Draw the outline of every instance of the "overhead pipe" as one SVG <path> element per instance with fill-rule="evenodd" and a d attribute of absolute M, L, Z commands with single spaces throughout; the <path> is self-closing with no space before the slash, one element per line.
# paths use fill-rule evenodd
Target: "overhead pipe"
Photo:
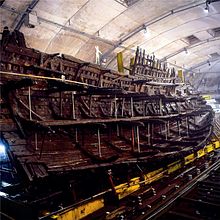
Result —
<path fill-rule="evenodd" d="M 33 9 L 37 4 L 39 1 L 40 0 L 31 0 L 33 1 L 29 4 L 24 13 L 21 14 L 21 17 L 15 26 L 16 27 L 13 29 L 17 30 L 21 30 L 20 29 L 24 22 L 26 18 L 26 17 Z"/>
<path fill-rule="evenodd" d="M 108 40 L 106 40 L 100 37 L 92 35 L 86 33 L 75 29 L 58 23 L 41 17 L 37 16 L 39 21 L 41 22 L 48 23 L 52 25 L 56 26 L 63 29 L 77 34 L 85 36 L 91 39 L 97 40 L 107 44 L 113 46 L 113 48 L 103 54 L 101 59 L 103 59 L 109 55 L 113 50 L 119 47 L 124 49 L 128 49 L 120 44 L 122 44 L 124 42 L 142 30 L 143 30 L 144 27 L 154 24 L 174 14 L 179 13 L 183 11 L 191 9 L 206 3 L 207 2 L 203 2 L 192 6 L 187 7 L 183 9 L 175 10 L 171 10 L 171 11 L 156 18 L 140 26 L 133 31 L 124 38 L 118 41 L 118 43 L 114 44 L 114 43 Z M 23 13 L 20 12 L 16 10 L 15 9 L 5 5 L 3 5 L 0 7 L 6 10 L 19 15 L 23 15 Z M 188 71 L 189 70 L 182 67 L 177 65 L 170 62 L 166 62 L 169 63 L 171 65 L 184 70 Z M 132 51 L 135 51 L 131 49 L 129 49 Z M 26 11 L 24 14 L 27 14 Z M 191 72 L 193 72 L 192 69 Z M 216 0 L 218 1 L 220 0 Z"/>
<path fill-rule="evenodd" d="M 203 4 L 206 4 L 206 0 L 205 2 L 190 6 L 191 4 L 185 6 L 185 8 L 181 9 L 174 9 L 167 13 L 165 13 L 156 18 L 155 18 L 150 21 L 145 23 L 137 28 L 131 32 L 126 36 L 118 41 L 116 44 L 111 41 L 104 39 L 100 37 L 89 34 L 75 29 L 58 23 L 38 16 L 37 17 L 40 22 L 48 23 L 54 25 L 58 27 L 87 37 L 91 39 L 97 40 L 105 43 L 114 47 L 102 55 L 102 59 L 104 59 L 115 49 L 119 47 L 126 49 L 127 48 L 121 45 L 121 44 L 138 33 L 145 28 L 162 20 L 172 15 L 194 8 Z M 21 20 L 18 22 L 15 28 L 17 30 L 19 30 L 22 25 L 27 14 L 31 12 L 31 11 L 35 6 L 38 2 L 40 0 L 33 0 L 24 13 L 20 13 L 20 12 L 8 6 L 4 5 L 0 6 L 4 9 L 22 16 Z M 218 0 L 210 0 L 210 2 L 220 1 Z"/>
<path fill-rule="evenodd" d="M 141 25 L 129 33 L 124 37 L 119 40 L 114 47 L 109 50 L 102 55 L 102 59 L 106 59 L 106 57 L 123 43 L 141 31 L 147 27 L 156 23 L 166 18 L 178 13 L 194 8 L 207 3 L 206 2 L 206 1 L 201 2 L 203 3 L 199 3 L 195 5 L 191 5 L 192 3 L 185 6 L 184 8 L 180 9 L 173 9 L 168 12 L 165 13 L 161 15 L 160 16 L 153 19 L 152 20 Z"/>
<path fill-rule="evenodd" d="M 209 39 L 201 41 L 199 43 L 192 45 L 187 46 L 182 48 L 178 50 L 173 53 L 170 54 L 166 56 L 159 60 L 161 61 L 164 62 L 162 61 L 166 61 L 166 60 L 171 58 L 179 54 L 180 53 L 193 48 L 200 46 L 207 43 L 216 41 L 220 40 L 220 37 L 216 37 L 216 38 Z"/>
<path fill-rule="evenodd" d="M 216 57 L 218 58 L 203 61 L 195 65 L 188 69 L 185 69 L 189 72 L 193 72 L 191 71 L 203 65 L 207 64 L 211 65 L 210 62 L 214 62 L 220 60 L 220 57 Z"/>
<path fill-rule="evenodd" d="M 106 44 L 113 46 L 115 46 L 115 44 L 111 41 L 107 40 L 97 36 L 89 34 L 79 30 L 75 29 L 71 27 L 66 26 L 50 20 L 37 16 L 39 22 L 42 22 L 47 23 L 71 32 L 87 37 L 94 40 L 100 41 Z M 16 10 L 15 9 L 5 5 L 3 5 L 0 7 L 6 10 L 16 14 L 21 15 L 25 14 L 25 16 L 29 13 L 27 12 L 22 13 Z"/>

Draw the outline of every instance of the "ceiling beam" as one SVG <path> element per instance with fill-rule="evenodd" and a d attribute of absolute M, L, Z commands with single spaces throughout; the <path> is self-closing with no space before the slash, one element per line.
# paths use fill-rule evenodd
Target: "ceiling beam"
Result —
<path fill-rule="evenodd" d="M 184 6 L 180 7 L 176 9 L 172 9 L 169 11 L 149 21 L 144 23 L 136 28 L 120 39 L 119 40 L 114 47 L 105 52 L 102 56 L 102 59 L 106 59 L 114 50 L 120 46 L 126 41 L 141 31 L 145 29 L 145 28 L 150 26 L 162 20 L 175 14 L 181 13 L 181 12 L 192 9 L 193 8 L 197 7 L 206 3 L 206 1 L 202 1 L 201 3 L 195 4 L 194 2 Z"/>
<path fill-rule="evenodd" d="M 18 19 L 17 23 L 14 25 L 14 29 L 17 30 L 19 30 L 23 24 L 27 16 L 33 9 L 37 4 L 39 1 L 40 0 L 32 0 L 32 1 L 28 6 L 24 12 L 20 15 L 18 16 L 16 20 Z"/>
<path fill-rule="evenodd" d="M 60 24 L 55 22 L 38 16 L 38 20 L 41 22 L 49 23 L 50 24 L 64 29 L 71 32 L 77 33 L 77 34 L 85 36 L 91 39 L 97 40 L 105 43 L 112 46 L 113 48 L 122 47 L 122 45 L 115 44 L 112 42 L 108 40 L 106 40 L 97 36 L 91 35 L 86 33 L 67 26 Z M 33 0 L 31 4 L 29 5 L 24 13 L 19 12 L 14 9 L 9 7 L 10 6 L 2 5 L 1 7 L 7 10 L 17 14 L 22 18 L 24 15 L 23 21 L 20 18 L 20 22 L 17 23 L 17 28 L 20 28 L 23 22 L 28 13 L 32 12 L 31 11 L 35 6 L 38 2 L 40 0 Z M 148 26 L 157 22 L 176 13 L 178 13 L 198 6 L 204 4 L 204 2 L 194 5 L 190 4 L 191 6 L 188 5 L 175 10 L 170 10 L 172 11 L 168 13 L 154 19 L 144 24 Z M 120 41 L 120 44 L 128 39 L 133 36 L 130 35 L 124 38 L 118 41 Z M 193 68 L 187 69 L 184 68 L 185 71 L 189 71 L 193 72 L 192 70 L 198 67 L 191 67 Z M 180 67 L 174 64 L 170 63 L 170 64 L 179 68 L 181 68 Z M 143 29 L 143 25 L 142 24 L 139 28 Z M 202 44 L 207 42 L 208 41 L 203 41 Z M 192 47 L 198 46 L 200 45 L 195 45 Z M 182 51 L 184 49 L 181 49 L 181 53 Z M 208 62 L 206 60 L 206 62 L 204 64 Z"/>
<path fill-rule="evenodd" d="M 220 60 L 220 57 L 218 57 L 210 60 L 206 60 L 196 64 L 186 70 L 189 72 L 191 72 L 197 68 L 206 64 L 211 65 L 211 63 L 216 61 Z"/>
<path fill-rule="evenodd" d="M 114 47 L 115 45 L 115 43 L 113 42 L 100 37 L 93 35 L 87 33 L 73 28 L 71 27 L 60 24 L 51 20 L 50 20 L 37 16 L 38 21 L 40 22 L 47 23 L 49 24 L 63 29 L 80 35 L 85 36 L 91 39 L 99 41 Z M 6 10 L 19 15 L 20 15 L 24 14 L 8 6 L 2 5 L 1 7 Z M 125 50 L 125 47 L 121 47 L 124 48 Z"/>
<path fill-rule="evenodd" d="M 199 43 L 192 45 L 187 46 L 180 49 L 162 58 L 161 61 L 165 61 L 187 50 L 200 46 L 207 43 L 216 41 L 220 40 L 220 37 L 215 37 L 215 38 L 204 40 L 199 42 Z"/>
<path fill-rule="evenodd" d="M 207 72 L 198 73 L 201 74 L 200 81 L 199 79 L 197 83 L 197 79 L 198 79 L 197 77 L 195 81 L 194 79 L 194 84 L 198 84 L 197 85 L 196 89 L 198 90 L 201 85 L 203 80 L 207 74 L 207 73 L 211 73 L 207 71 Z M 219 81 L 215 82 L 218 83 L 219 86 L 220 84 L 219 85 L 220 81 L 218 82 Z M 216 59 L 216 61 L 219 60 L 220 60 L 220 58 L 218 59 Z M 204 65 L 203 63 L 201 66 Z M 218 63 L 220 61 L 216 62 Z"/>
<path fill-rule="evenodd" d="M 94 35 L 89 34 L 75 29 L 58 23 L 38 16 L 37 17 L 40 22 L 48 23 L 50 24 L 74 33 L 88 37 L 90 39 L 97 40 L 112 46 L 110 50 L 103 54 L 102 59 L 106 58 L 111 52 L 115 49 L 119 47 L 124 49 L 128 49 L 121 44 L 136 34 L 140 31 L 143 30 L 144 27 L 149 26 L 166 18 L 174 14 L 196 7 L 205 3 L 206 2 L 202 2 L 195 5 L 191 3 L 180 8 L 171 10 L 171 11 L 151 20 L 151 21 L 145 23 L 129 33 L 118 41 L 119 42 L 113 43 L 113 42 Z M 7 6 L 3 5 L 1 7 L 7 10 L 18 14 L 19 16 L 17 17 L 21 17 L 20 20 L 16 24 L 14 29 L 19 30 L 24 22 L 27 15 L 29 14 L 39 1 L 40 0 L 32 0 L 31 4 L 29 5 L 25 11 L 25 12 L 21 13 Z M 177 54 L 185 50 L 184 49 L 184 48 L 178 51 L 177 50 Z M 174 54 L 175 55 L 170 55 L 172 56 L 176 55 Z"/>

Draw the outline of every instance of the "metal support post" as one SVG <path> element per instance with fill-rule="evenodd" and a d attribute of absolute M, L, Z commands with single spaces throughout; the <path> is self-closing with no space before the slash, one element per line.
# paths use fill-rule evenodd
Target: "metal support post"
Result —
<path fill-rule="evenodd" d="M 75 141 L 78 142 L 78 130 L 79 129 L 75 128 Z"/>
<path fill-rule="evenodd" d="M 154 136 L 154 124 L 152 124 L 151 128 L 151 132 L 152 134 L 151 135 L 153 139 Z"/>
<path fill-rule="evenodd" d="M 136 127 L 137 137 L 137 145 L 138 151 L 140 154 L 141 149 L 140 151 L 140 145 L 139 132 L 139 126 Z"/>
<path fill-rule="evenodd" d="M 115 103 L 114 101 L 115 109 L 115 118 L 117 118 L 117 97 L 115 95 Z"/>
<path fill-rule="evenodd" d="M 62 118 L 63 112 L 62 111 L 62 107 L 63 103 L 62 102 L 62 92 L 60 92 L 60 115 Z"/>
<path fill-rule="evenodd" d="M 170 134 L 170 130 L 169 132 L 170 128 L 170 122 L 168 120 L 167 125 L 167 136 L 171 135 Z"/>
<path fill-rule="evenodd" d="M 113 113 L 113 104 L 111 99 L 110 108 L 110 114 L 112 117 Z"/>
<path fill-rule="evenodd" d="M 179 136 L 181 136 L 180 127 L 179 121 L 177 119 L 177 124 L 178 132 Z"/>
<path fill-rule="evenodd" d="M 35 134 L 35 150 L 38 150 L 38 136 L 36 131 Z"/>
<path fill-rule="evenodd" d="M 75 119 L 76 119 L 75 108 L 75 92 L 73 92 L 71 93 L 72 103 L 72 118 Z"/>
<path fill-rule="evenodd" d="M 186 124 L 187 136 L 189 136 L 189 130 L 188 117 L 186 117 Z"/>
<path fill-rule="evenodd" d="M 99 157 L 103 156 L 101 154 L 101 144 L 100 133 L 100 129 L 98 128 L 97 132 L 98 146 L 98 151 Z"/>
<path fill-rule="evenodd" d="M 162 99 L 160 99 L 159 102 L 159 112 L 161 116 L 162 114 Z"/>
<path fill-rule="evenodd" d="M 116 128 L 117 132 L 117 137 L 121 136 L 120 135 L 119 125 L 117 124 Z"/>
<path fill-rule="evenodd" d="M 123 97 L 122 102 L 122 118 L 124 115 L 124 111 L 125 99 Z"/>
<path fill-rule="evenodd" d="M 150 135 L 151 137 L 150 130 L 150 123 L 147 124 L 147 128 L 148 140 L 148 145 L 150 145 Z"/>
<path fill-rule="evenodd" d="M 134 115 L 133 104 L 133 97 L 131 97 L 131 102 L 130 100 L 131 106 L 131 117 L 135 116 Z"/>
<path fill-rule="evenodd" d="M 135 137 L 134 130 L 134 126 L 132 126 L 131 133 L 132 147 L 132 151 L 134 151 L 135 143 Z"/>
<path fill-rule="evenodd" d="M 32 120 L 32 110 L 31 97 L 31 88 L 29 85 L 28 90 L 28 96 L 29 110 L 29 119 Z"/>
<path fill-rule="evenodd" d="M 89 114 L 91 117 L 92 113 L 92 96 L 90 96 L 89 99 Z"/>

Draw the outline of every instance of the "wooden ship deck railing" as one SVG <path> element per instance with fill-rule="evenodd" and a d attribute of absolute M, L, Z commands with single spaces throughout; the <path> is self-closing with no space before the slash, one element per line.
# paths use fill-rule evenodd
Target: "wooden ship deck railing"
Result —
<path fill-rule="evenodd" d="M 176 77 L 175 70 L 167 68 L 166 63 L 162 63 L 153 56 L 145 55 L 145 51 L 137 48 L 134 62 L 128 74 L 123 74 L 62 54 L 48 54 L 26 47 L 23 35 L 19 31 L 13 40 L 11 33 L 3 33 L 1 44 L 1 74 L 3 99 L 7 104 L 12 118 L 18 129 L 16 139 L 21 141 L 22 145 L 9 143 L 13 157 L 19 162 L 30 180 L 43 176 L 47 176 L 51 173 L 70 172 L 74 170 L 89 169 L 102 166 L 110 167 L 114 165 L 119 166 L 126 163 L 148 163 L 152 161 L 163 160 L 165 164 L 175 158 L 181 157 L 186 152 L 192 151 L 208 140 L 212 127 L 213 111 L 198 94 L 192 94 L 186 89 L 182 89 L 183 83 Z M 207 119 L 196 124 L 197 119 L 202 118 Z M 8 135 L 3 132 L 3 136 Z"/>

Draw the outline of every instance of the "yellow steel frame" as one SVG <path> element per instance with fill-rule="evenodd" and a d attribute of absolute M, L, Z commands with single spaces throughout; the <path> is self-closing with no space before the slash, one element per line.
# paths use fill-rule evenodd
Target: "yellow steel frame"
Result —
<path fill-rule="evenodd" d="M 143 185 L 149 184 L 160 179 L 164 177 L 168 174 L 172 173 L 176 171 L 185 165 L 191 163 L 198 158 L 200 158 L 213 151 L 216 149 L 220 148 L 220 143 L 219 141 L 215 141 L 194 153 L 188 155 L 184 157 L 184 160 L 179 160 L 172 163 L 168 165 L 166 169 L 162 168 L 155 170 L 144 175 L 144 180 L 142 181 L 140 177 L 137 177 L 133 178 L 128 182 L 119 185 L 115 187 L 115 189 L 119 199 L 122 199 L 134 192 L 140 189 L 141 185 L 145 184 Z M 104 198 L 102 197 L 93 200 L 74 208 L 65 211 L 51 217 L 57 220 L 79 220 L 87 216 L 104 207 Z"/>
<path fill-rule="evenodd" d="M 62 210 L 59 214 L 55 215 L 52 216 L 52 219 L 61 220 L 77 220 L 81 219 L 98 210 L 104 207 L 104 199 L 102 198 L 100 199 L 96 199 L 94 200 L 79 206 L 69 210 L 65 210 L 63 213 Z"/>

